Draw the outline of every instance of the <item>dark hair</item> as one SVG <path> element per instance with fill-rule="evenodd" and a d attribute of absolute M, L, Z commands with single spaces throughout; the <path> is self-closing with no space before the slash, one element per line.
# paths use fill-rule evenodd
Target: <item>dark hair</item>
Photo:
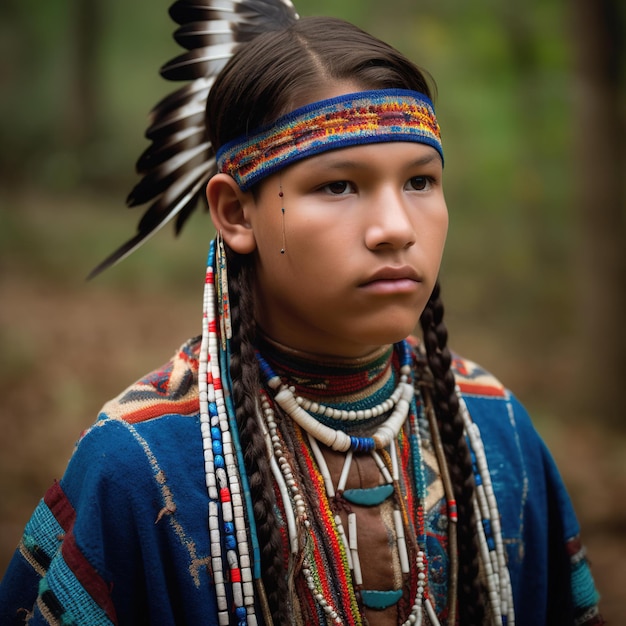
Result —
<path fill-rule="evenodd" d="M 329 82 L 351 81 L 363 89 L 403 88 L 418 91 L 430 97 L 431 91 L 422 71 L 392 47 L 347 22 L 331 18 L 302 18 L 286 30 L 260 35 L 235 54 L 216 79 L 207 101 L 207 123 L 210 139 L 216 150 L 225 143 L 302 105 L 316 100 L 315 92 Z"/>
<path fill-rule="evenodd" d="M 395 49 L 351 24 L 333 18 L 303 18 L 285 30 L 261 35 L 238 51 L 218 76 L 207 100 L 207 125 L 211 141 L 216 150 L 225 143 L 300 106 L 316 100 L 321 85 L 349 81 L 360 89 L 402 88 L 418 91 L 430 97 L 432 92 L 425 74 Z M 252 290 L 254 271 L 252 255 L 237 255 L 229 250 L 229 281 L 232 306 L 233 332 L 231 371 L 236 412 L 247 471 L 249 475 L 260 546 L 262 571 L 274 624 L 291 624 L 281 536 L 275 513 L 275 500 L 264 441 L 256 420 L 252 419 L 258 400 L 259 378 L 254 349 L 256 330 L 254 319 Z M 443 315 L 443 307 L 438 284 L 420 318 L 429 365 L 435 379 L 434 407 L 454 489 L 459 515 L 458 543 L 459 559 L 459 616 L 461 625 L 482 624 L 484 619 L 484 595 L 480 578 L 472 501 L 474 489 L 471 461 L 459 413 Z"/>

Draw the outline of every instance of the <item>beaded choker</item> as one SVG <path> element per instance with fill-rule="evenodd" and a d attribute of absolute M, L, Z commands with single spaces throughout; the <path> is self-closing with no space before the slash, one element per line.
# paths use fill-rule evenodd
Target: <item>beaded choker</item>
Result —
<path fill-rule="evenodd" d="M 392 394 L 382 402 L 368 409 L 350 410 L 335 409 L 295 395 L 295 388 L 282 382 L 265 359 L 257 352 L 257 358 L 263 375 L 268 386 L 276 392 L 275 401 L 296 423 L 317 440 L 337 451 L 367 451 L 385 449 L 397 436 L 408 415 L 409 407 L 414 394 L 414 388 L 411 381 L 410 350 L 407 344 L 403 342 L 396 345 L 401 357 L 400 375 L 398 385 Z M 350 436 L 345 432 L 336 427 L 322 423 L 315 414 L 322 414 L 340 423 L 335 426 L 342 426 L 341 422 L 358 420 L 362 425 L 365 420 L 382 415 L 391 411 L 391 415 L 377 428 L 371 437 Z"/>
<path fill-rule="evenodd" d="M 232 176 L 243 191 L 250 189 L 255 183 L 289 165 L 305 158 L 331 150 L 365 144 L 397 141 L 422 143 L 434 147 L 443 159 L 440 131 L 430 99 L 420 92 L 398 89 L 387 89 L 358 92 L 316 102 L 297 109 L 281 117 L 273 123 L 236 139 L 222 146 L 216 154 L 218 171 Z"/>

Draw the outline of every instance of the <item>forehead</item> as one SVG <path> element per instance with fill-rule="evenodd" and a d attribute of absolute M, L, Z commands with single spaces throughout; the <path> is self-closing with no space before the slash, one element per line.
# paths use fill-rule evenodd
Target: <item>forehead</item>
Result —
<path fill-rule="evenodd" d="M 439 152 L 431 146 L 415 142 L 389 141 L 390 142 L 370 143 L 332 150 L 311 156 L 306 159 L 292 165 L 289 169 L 300 167 L 307 170 L 328 169 L 356 169 L 371 170 L 383 168 L 387 170 L 403 170 L 410 168 L 430 165 L 441 168 L 443 163 Z"/>

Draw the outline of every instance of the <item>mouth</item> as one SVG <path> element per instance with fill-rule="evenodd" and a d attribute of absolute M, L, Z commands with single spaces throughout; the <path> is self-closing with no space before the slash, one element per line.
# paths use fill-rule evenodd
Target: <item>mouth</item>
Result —
<path fill-rule="evenodd" d="M 378 270 L 359 285 L 363 289 L 372 292 L 384 294 L 392 294 L 413 293 L 422 281 L 415 270 L 409 266 L 393 267 L 389 266 Z"/>

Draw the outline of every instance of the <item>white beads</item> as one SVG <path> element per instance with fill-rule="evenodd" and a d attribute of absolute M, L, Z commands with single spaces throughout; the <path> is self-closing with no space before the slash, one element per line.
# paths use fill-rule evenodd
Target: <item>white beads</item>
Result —
<path fill-rule="evenodd" d="M 397 508 L 393 513 L 397 540 L 399 560 L 400 560 L 401 570 L 404 574 L 408 574 L 410 570 L 408 552 L 405 537 L 404 526 L 401 513 Z M 419 576 L 424 576 L 423 574 L 419 574 Z"/>
<path fill-rule="evenodd" d="M 500 517 L 482 440 L 478 426 L 472 421 L 465 402 L 457 388 L 461 413 L 468 438 L 475 457 L 478 474 L 474 503 L 479 549 L 484 566 L 494 626 L 499 626 L 505 621 L 511 626 L 515 624 L 512 590 L 501 530 Z M 485 522 L 490 526 L 494 549 L 489 548 L 485 527 Z"/>
<path fill-rule="evenodd" d="M 335 429 L 320 422 L 299 405 L 292 389 L 284 384 L 275 396 L 276 403 L 301 427 L 316 439 L 336 451 L 345 452 L 351 448 L 351 437 L 342 431 Z M 379 426 L 372 437 L 375 443 L 376 450 L 388 447 L 397 436 L 408 415 L 414 392 L 413 386 L 403 380 L 403 376 L 394 393 L 398 392 L 399 398 L 392 414 L 383 424 Z"/>
<path fill-rule="evenodd" d="M 349 472 L 352 462 L 353 457 L 353 453 L 350 449 L 346 455 L 346 456 L 340 477 L 337 487 L 337 492 L 344 492 Z"/>
<path fill-rule="evenodd" d="M 339 615 L 332 605 L 326 600 L 321 592 L 317 591 L 316 582 L 314 577 L 312 574 L 308 560 L 306 557 L 303 561 L 302 572 L 305 578 L 306 583 L 317 603 L 324 611 L 327 616 L 336 624 L 341 624 L 343 623 Z"/>
<path fill-rule="evenodd" d="M 209 524 L 211 567 L 218 608 L 218 624 L 230 624 L 230 609 L 228 602 L 227 584 L 232 595 L 232 603 L 236 609 L 246 608 L 248 626 L 253 626 L 257 623 L 254 613 L 255 600 L 251 561 L 249 557 L 249 538 L 236 453 L 231 435 L 229 417 L 222 387 L 218 382 L 222 380 L 219 360 L 220 348 L 216 332 L 216 296 L 212 263 L 213 246 L 206 272 L 202 334 L 199 360 L 198 379 L 200 410 L 200 424 L 204 457 L 205 480 L 209 497 Z M 224 552 L 223 542 L 226 532 L 235 542 Z M 234 571 L 240 573 L 241 583 L 230 575 Z M 221 526 L 227 523 L 233 523 L 228 532 Z M 228 319 L 222 335 L 228 337 Z M 226 277 L 225 272 L 221 276 L 224 288 Z M 229 569 L 229 575 L 224 572 L 225 568 Z"/>
<path fill-rule="evenodd" d="M 283 452 L 281 440 L 277 428 L 274 411 L 266 397 L 263 397 L 261 404 L 263 415 L 262 428 L 266 436 L 266 444 L 271 455 L 271 463 L 274 475 L 279 485 L 285 508 L 287 518 L 291 549 L 294 554 L 298 549 L 298 536 L 296 524 L 297 520 L 307 527 L 308 521 L 305 503 L 293 474 L 291 467 Z M 293 500 L 295 511 L 289 506 Z"/>
<path fill-rule="evenodd" d="M 351 556 L 353 576 L 355 584 L 359 586 L 363 584 L 362 574 L 358 550 L 356 516 L 355 512 L 348 515 L 349 537 L 349 553 Z"/>
<path fill-rule="evenodd" d="M 416 557 L 416 565 L 418 572 L 418 582 L 415 600 L 410 614 L 402 626 L 421 626 L 423 622 L 423 605 L 430 601 L 424 598 L 425 587 L 427 583 L 427 579 L 425 557 L 425 553 L 421 550 L 419 550 Z M 435 622 L 432 623 L 432 626 L 441 626 L 435 614 Z"/>
<path fill-rule="evenodd" d="M 438 619 L 434 609 L 429 599 L 427 597 L 424 601 L 424 605 L 426 609 L 427 614 L 432 626 L 440 626 L 440 623 Z"/>
<path fill-rule="evenodd" d="M 296 403 L 306 411 L 317 415 L 327 417 L 339 421 L 349 421 L 351 422 L 370 419 L 384 414 L 388 412 L 396 405 L 403 394 L 402 383 L 406 383 L 410 372 L 410 368 L 403 366 L 401 370 L 400 382 L 390 397 L 374 407 L 360 410 L 347 410 L 334 408 L 296 395 L 294 387 L 289 387 L 289 390 L 294 397 Z M 270 382 L 270 386 L 274 388 Z"/>

